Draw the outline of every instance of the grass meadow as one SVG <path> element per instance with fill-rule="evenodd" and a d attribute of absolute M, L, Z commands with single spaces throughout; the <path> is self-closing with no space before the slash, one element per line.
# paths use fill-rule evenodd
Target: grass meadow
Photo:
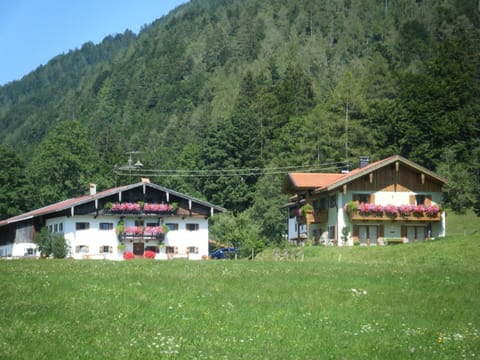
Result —
<path fill-rule="evenodd" d="M 275 261 L 267 252 L 261 261 L 171 261 L 135 260 L 121 262 L 58 260 L 0 260 L 0 359 L 50 359 L 54 358 L 101 359 L 349 359 L 471 359 L 480 357 L 480 233 L 478 217 L 470 216 L 448 218 L 448 226 L 460 229 L 456 235 L 443 239 L 413 244 L 379 247 L 307 247 L 303 249 L 303 259 Z"/>

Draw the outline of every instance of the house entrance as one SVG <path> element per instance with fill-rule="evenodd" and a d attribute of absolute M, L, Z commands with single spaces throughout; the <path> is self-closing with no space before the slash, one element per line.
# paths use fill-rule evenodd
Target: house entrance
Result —
<path fill-rule="evenodd" d="M 407 226 L 406 233 L 407 231 L 407 237 L 409 242 L 418 241 L 422 241 L 426 239 L 426 236 L 427 228 L 423 226 Z"/>
<path fill-rule="evenodd" d="M 360 227 L 359 225 L 359 240 L 361 245 L 365 245 L 376 244 L 378 235 L 378 227 L 376 226 L 365 226 L 361 225 Z"/>
<path fill-rule="evenodd" d="M 141 256 L 145 255 L 144 254 L 144 244 L 143 242 L 141 243 L 134 243 L 133 246 L 133 251 L 134 255 Z"/>

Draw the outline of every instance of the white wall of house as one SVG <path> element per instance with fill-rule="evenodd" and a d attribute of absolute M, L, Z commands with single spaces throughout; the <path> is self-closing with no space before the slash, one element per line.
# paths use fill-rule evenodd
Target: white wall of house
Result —
<path fill-rule="evenodd" d="M 82 216 L 76 216 L 72 217 L 65 217 L 50 219 L 46 222 L 46 226 L 50 229 L 55 229 L 59 232 L 62 227 L 64 235 L 70 247 L 70 256 L 76 259 L 93 258 L 101 258 L 113 260 L 122 259 L 123 253 L 118 250 L 119 241 L 116 232 L 116 228 L 120 219 L 112 216 L 104 217 Z M 177 247 L 178 251 L 177 257 L 185 257 L 191 259 L 200 259 L 204 256 L 208 256 L 209 252 L 208 241 L 208 219 L 192 218 L 168 217 L 161 220 L 162 224 L 178 224 L 178 230 L 170 230 L 166 236 L 163 243 L 166 247 L 170 246 Z M 158 223 L 158 217 L 153 217 L 149 218 L 144 216 L 142 219 L 145 225 L 148 223 Z M 125 218 L 124 221 L 125 226 L 134 226 L 136 218 Z M 126 248 L 125 251 L 133 251 L 133 242 L 125 241 Z M 151 241 L 151 243 L 145 243 L 145 246 L 157 246 L 157 241 Z M 78 229 L 76 223 L 88 224 L 88 226 L 78 226 L 85 229 Z M 112 224 L 110 230 L 100 224 Z M 198 253 L 190 252 L 190 248 L 198 248 Z"/>
<path fill-rule="evenodd" d="M 37 245 L 34 243 L 27 242 L 29 243 L 16 243 L 0 246 L 0 257 L 15 257 L 38 256 L 39 254 L 37 250 Z"/>
<path fill-rule="evenodd" d="M 347 202 L 344 199 L 344 193 L 338 193 L 337 198 L 337 206 L 336 210 L 337 210 L 336 218 L 337 226 L 337 237 L 338 245 L 341 246 L 353 245 L 353 241 L 351 236 L 347 236 L 347 240 L 345 244 L 343 241 L 343 227 L 349 227 L 350 234 L 352 230 L 350 224 L 346 220 L 344 214 L 343 205 Z"/>
<path fill-rule="evenodd" d="M 353 239 L 352 234 L 353 230 L 353 226 L 349 219 L 348 214 L 344 211 L 343 206 L 353 199 L 353 192 L 348 192 L 344 194 L 340 191 L 336 196 L 336 206 L 328 208 L 328 220 L 327 229 L 323 232 L 322 237 L 330 241 L 334 240 L 328 230 L 330 227 L 335 226 L 336 232 L 336 239 L 339 246 L 342 246 L 342 228 L 348 227 L 350 231 L 347 245 L 353 246 Z M 430 195 L 433 204 L 440 204 L 442 200 L 442 193 L 436 193 L 392 192 L 380 191 L 375 193 L 375 204 L 384 205 L 405 205 L 409 204 L 411 195 Z M 397 222 L 391 223 L 369 223 L 369 225 L 376 226 L 384 225 L 384 240 L 401 238 L 401 226 L 406 224 L 409 228 L 414 227 L 427 227 L 426 223 L 408 223 L 408 224 Z M 429 225 L 432 237 L 444 237 L 446 232 L 445 227 L 445 215 L 443 212 L 441 222 L 431 222 Z M 288 240 L 296 239 L 298 235 L 297 226 L 297 217 L 288 218 Z M 417 229 L 417 235 L 423 230 Z M 360 193 L 369 193 L 367 190 Z M 317 227 L 311 226 L 311 230 Z M 411 229 L 406 230 L 411 232 Z"/>
<path fill-rule="evenodd" d="M 395 192 L 379 191 L 377 192 L 372 192 L 375 196 L 375 204 L 384 205 L 408 205 L 410 202 L 410 195 L 431 195 L 432 199 L 431 199 L 434 204 L 439 204 L 442 200 L 442 193 L 418 192 Z M 346 203 L 353 200 L 353 192 L 348 192 L 344 197 L 345 201 L 343 202 Z M 357 193 L 370 193 L 370 191 L 362 191 L 360 192 L 354 192 Z"/>
<path fill-rule="evenodd" d="M 297 234 L 295 230 L 296 228 L 297 221 L 296 217 L 290 217 L 289 212 L 288 213 L 288 239 L 289 241 L 297 237 Z"/>
<path fill-rule="evenodd" d="M 208 256 L 209 252 L 208 243 L 208 220 L 199 218 L 191 219 L 187 218 L 183 219 L 179 218 L 168 218 L 164 223 L 174 223 L 178 224 L 178 230 L 170 230 L 167 235 L 164 244 L 168 246 L 178 247 L 178 255 L 181 257 L 187 257 L 190 259 L 200 259 L 204 256 Z M 193 253 L 189 253 L 187 248 L 191 248 L 189 247 L 198 248 L 198 254 Z M 198 224 L 198 229 L 192 230 L 187 229 L 188 224 L 194 225 Z"/>

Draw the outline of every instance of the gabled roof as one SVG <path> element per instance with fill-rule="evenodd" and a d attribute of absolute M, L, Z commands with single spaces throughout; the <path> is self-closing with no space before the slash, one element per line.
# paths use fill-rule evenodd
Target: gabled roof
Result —
<path fill-rule="evenodd" d="M 358 168 L 347 173 L 289 173 L 287 179 L 290 183 L 290 188 L 297 190 L 311 190 L 316 192 L 329 191 L 333 190 L 361 177 L 365 176 L 374 171 L 397 162 L 401 163 L 402 165 L 415 170 L 428 176 L 439 183 L 446 183 L 446 179 L 423 167 L 399 155 L 395 155 L 372 163 L 362 168 Z"/>
<path fill-rule="evenodd" d="M 123 192 L 145 186 L 161 191 L 170 193 L 170 194 L 199 204 L 211 208 L 220 212 L 225 212 L 225 209 L 202 200 L 197 199 L 161 186 L 147 182 L 139 182 L 134 184 L 113 188 L 91 195 L 87 195 L 75 198 L 69 199 L 53 204 L 19 215 L 0 221 L 0 227 L 13 223 L 45 215 L 57 213 L 73 207 L 77 206 Z"/>

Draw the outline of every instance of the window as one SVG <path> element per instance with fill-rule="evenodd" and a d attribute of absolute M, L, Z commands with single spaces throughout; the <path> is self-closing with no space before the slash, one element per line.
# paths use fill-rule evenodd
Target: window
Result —
<path fill-rule="evenodd" d="M 417 194 L 416 196 L 415 194 L 415 204 L 418 205 L 430 205 L 431 203 L 431 195 L 421 195 Z"/>
<path fill-rule="evenodd" d="M 105 246 L 100 246 L 99 252 L 102 253 L 111 253 L 113 252 L 113 248 L 112 246 L 104 245 Z"/>
<path fill-rule="evenodd" d="M 77 222 L 76 225 L 76 230 L 88 230 L 90 225 L 88 222 Z"/>
<path fill-rule="evenodd" d="M 105 231 L 112 230 L 113 228 L 113 223 L 100 223 L 99 225 L 99 229 Z"/>
<path fill-rule="evenodd" d="M 178 231 L 179 227 L 179 225 L 175 223 L 167 223 L 166 226 L 168 226 L 169 230 L 172 231 Z"/>
<path fill-rule="evenodd" d="M 26 255 L 29 256 L 33 256 L 34 254 L 34 248 L 27 248 L 26 251 Z"/>
<path fill-rule="evenodd" d="M 333 195 L 329 197 L 329 207 L 332 208 L 336 206 L 336 199 L 335 195 Z"/>
<path fill-rule="evenodd" d="M 142 220 L 135 220 L 135 226 L 138 227 L 143 227 L 144 225 L 144 221 Z"/>
<path fill-rule="evenodd" d="M 160 225 L 157 223 L 150 223 L 152 222 L 148 223 L 147 222 L 146 227 L 156 227 Z"/>
<path fill-rule="evenodd" d="M 186 230 L 191 232 L 194 231 L 198 231 L 199 229 L 199 224 L 188 223 L 187 225 L 186 223 Z"/>
<path fill-rule="evenodd" d="M 323 198 L 316 199 L 313 201 L 313 205 L 314 209 L 327 209 L 326 202 L 326 198 L 322 197 Z"/>
<path fill-rule="evenodd" d="M 60 223 L 59 226 L 59 232 L 62 233 L 63 233 L 63 223 Z"/>
<path fill-rule="evenodd" d="M 190 246 L 191 247 L 187 247 L 187 253 L 192 254 L 198 254 L 199 252 L 198 247 Z"/>
<path fill-rule="evenodd" d="M 54 224 L 54 232 L 57 233 L 58 231 L 58 224 Z"/>
<path fill-rule="evenodd" d="M 166 249 L 165 247 L 166 254 L 176 254 L 178 251 L 176 247 L 170 246 L 166 246 Z"/>
<path fill-rule="evenodd" d="M 76 253 L 88 253 L 89 251 L 89 247 L 85 245 L 78 245 L 80 246 L 76 246 Z"/>
<path fill-rule="evenodd" d="M 353 200 L 356 201 L 357 201 L 360 203 L 370 203 L 371 201 L 371 195 L 369 194 L 354 194 L 353 196 Z"/>
<path fill-rule="evenodd" d="M 53 232 L 53 225 L 49 225 L 48 227 L 48 231 L 51 232 Z"/>

